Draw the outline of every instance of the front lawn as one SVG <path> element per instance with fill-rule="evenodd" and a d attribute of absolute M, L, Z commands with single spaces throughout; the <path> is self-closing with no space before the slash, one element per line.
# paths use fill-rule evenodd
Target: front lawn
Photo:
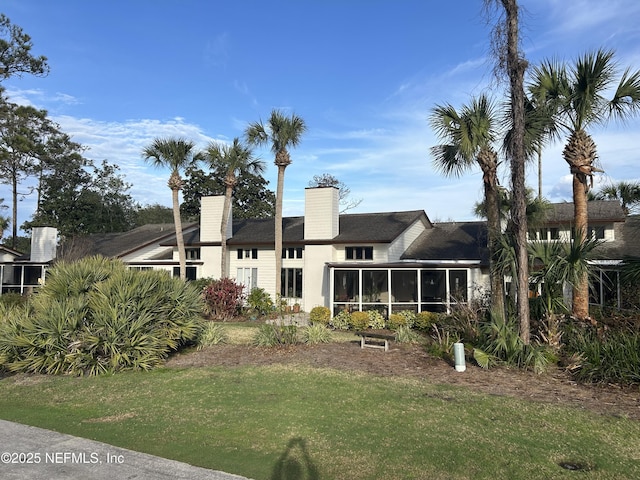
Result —
<path fill-rule="evenodd" d="M 367 374 L 306 367 L 256 366 L 187 368 L 160 368 L 150 372 L 129 372 L 93 377 L 18 375 L 0 379 L 0 418 L 51 429 L 255 479 L 471 479 L 594 478 L 640 479 L 640 422 L 565 407 L 476 393 L 470 389 L 432 384 L 423 379 L 373 376 Z M 577 472 L 559 466 L 565 463 L 585 470 Z"/>

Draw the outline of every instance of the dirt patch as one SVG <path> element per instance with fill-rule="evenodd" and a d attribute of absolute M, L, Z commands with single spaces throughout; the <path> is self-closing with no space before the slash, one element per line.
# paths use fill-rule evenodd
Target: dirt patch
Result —
<path fill-rule="evenodd" d="M 361 349 L 358 341 L 315 345 L 300 345 L 278 348 L 267 348 L 242 345 L 221 345 L 187 353 L 177 354 L 167 361 L 167 367 L 239 366 L 244 365 L 270 365 L 274 364 L 303 365 L 341 370 L 365 372 L 373 375 L 419 377 L 436 384 L 445 384 L 469 387 L 476 391 L 494 395 L 508 396 L 584 409 L 604 415 L 621 416 L 640 421 L 640 389 L 636 386 L 629 387 L 590 385 L 581 385 L 572 380 L 568 374 L 557 369 L 541 375 L 512 368 L 495 368 L 485 370 L 467 362 L 467 371 L 459 373 L 448 362 L 429 356 L 419 345 L 393 344 L 388 352 L 377 349 Z"/>

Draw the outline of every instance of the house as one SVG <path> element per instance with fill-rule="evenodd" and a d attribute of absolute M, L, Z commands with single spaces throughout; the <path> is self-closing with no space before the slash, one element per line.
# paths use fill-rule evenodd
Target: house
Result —
<path fill-rule="evenodd" d="M 489 287 L 489 265 L 486 222 L 432 222 L 423 210 L 377 213 L 339 214 L 339 192 L 335 187 L 306 188 L 304 216 L 284 218 L 281 281 L 281 292 L 275 292 L 274 219 L 234 219 L 231 211 L 226 233 L 228 275 L 249 289 L 259 287 L 291 304 L 298 303 L 307 311 L 318 305 L 328 306 L 334 314 L 341 310 L 377 310 L 385 315 L 399 310 L 428 311 L 448 311 L 453 304 L 486 294 Z M 626 217 L 616 201 L 590 202 L 590 234 L 604 241 L 594 265 L 599 273 L 592 301 L 600 305 L 619 297 L 619 267 L 625 255 L 640 255 L 640 243 L 637 229 L 640 224 L 635 217 Z M 134 269 L 163 269 L 178 275 L 178 258 L 174 227 L 169 225 L 147 225 L 126 233 L 92 235 L 74 249 L 82 255 L 97 254 L 120 259 Z M 220 278 L 221 238 L 220 228 L 224 202 L 224 196 L 202 197 L 200 222 L 183 226 L 187 260 L 187 277 L 191 278 Z M 554 204 L 543 228 L 529 231 L 530 240 L 550 241 L 571 238 L 572 203 Z"/>
<path fill-rule="evenodd" d="M 28 256 L 4 246 L 0 246 L 0 294 L 12 292 L 23 294 L 32 292 L 42 283 L 50 262 L 56 257 L 57 239 L 57 229 L 50 227 L 34 227 L 31 240 L 31 252 Z"/>

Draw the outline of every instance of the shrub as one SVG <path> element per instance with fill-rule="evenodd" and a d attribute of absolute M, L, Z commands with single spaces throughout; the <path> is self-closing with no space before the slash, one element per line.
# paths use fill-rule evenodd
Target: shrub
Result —
<path fill-rule="evenodd" d="M 1 309 L 9 309 L 18 306 L 25 305 L 29 298 L 18 293 L 7 292 L 9 293 L 3 293 L 0 297 L 0 311 L 5 311 Z"/>
<path fill-rule="evenodd" d="M 369 320 L 369 315 L 365 312 L 360 311 L 356 311 L 351 314 L 350 325 L 354 330 L 363 330 L 368 328 Z"/>
<path fill-rule="evenodd" d="M 416 314 L 414 326 L 418 331 L 426 332 L 430 330 L 433 324 L 435 324 L 438 318 L 438 314 L 434 312 L 423 311 Z"/>
<path fill-rule="evenodd" d="M 332 334 L 325 324 L 321 323 L 313 323 L 305 328 L 302 333 L 302 339 L 304 343 L 311 344 L 327 343 L 331 342 L 332 338 Z"/>
<path fill-rule="evenodd" d="M 324 306 L 317 306 L 312 308 L 309 315 L 309 319 L 312 324 L 320 324 L 325 326 L 329 324 L 331 319 L 331 312 L 329 308 Z"/>
<path fill-rule="evenodd" d="M 398 312 L 405 320 L 405 325 L 409 328 L 413 328 L 414 324 L 415 324 L 416 314 L 414 311 L 408 310 L 403 310 L 399 312 Z"/>
<path fill-rule="evenodd" d="M 91 375 L 128 369 L 150 369 L 162 362 L 169 352 L 197 339 L 203 326 L 201 317 L 202 303 L 200 293 L 190 285 L 161 271 L 130 271 L 122 262 L 94 257 L 71 263 L 60 262 L 51 269 L 46 283 L 25 308 L 16 309 L 0 330 L 0 360 L 10 371 L 55 374 Z"/>
<path fill-rule="evenodd" d="M 337 315 L 332 318 L 330 323 L 333 328 L 341 330 L 346 330 L 350 328 L 351 324 L 351 315 L 346 309 L 340 311 Z"/>
<path fill-rule="evenodd" d="M 401 327 L 406 327 L 406 318 L 398 313 L 393 313 L 389 315 L 388 324 L 388 328 L 392 330 L 396 330 Z"/>
<path fill-rule="evenodd" d="M 224 326 L 218 323 L 212 322 L 208 322 L 201 331 L 197 341 L 197 349 L 200 350 L 206 347 L 227 343 L 229 336 Z"/>
<path fill-rule="evenodd" d="M 524 345 L 520 337 L 515 318 L 511 316 L 506 320 L 500 315 L 490 315 L 488 319 L 480 324 L 480 337 L 474 349 L 474 358 L 481 367 L 486 368 L 496 363 L 504 363 L 521 368 L 531 368 L 537 373 L 542 373 L 550 364 L 556 360 L 552 351 L 543 345 L 537 344 Z"/>
<path fill-rule="evenodd" d="M 247 304 L 250 309 L 261 316 L 265 316 L 273 312 L 275 308 L 275 305 L 270 295 L 262 288 L 257 287 L 252 289 L 247 298 Z"/>
<path fill-rule="evenodd" d="M 564 354 L 579 360 L 573 369 L 574 375 L 578 380 L 599 383 L 619 383 L 636 384 L 640 383 L 640 333 L 636 329 L 625 326 L 614 328 L 597 328 L 591 325 L 577 324 L 570 324 L 565 327 L 564 339 L 565 343 Z"/>
<path fill-rule="evenodd" d="M 399 343 L 416 343 L 420 340 L 420 336 L 409 327 L 407 325 L 399 326 L 395 333 L 395 340 Z"/>
<path fill-rule="evenodd" d="M 368 324 L 370 328 L 375 329 L 385 329 L 385 320 L 383 316 L 379 311 L 375 310 L 368 310 L 367 313 L 369 318 L 369 322 Z"/>
<path fill-rule="evenodd" d="M 236 284 L 234 280 L 227 278 L 223 278 L 218 280 L 215 280 L 206 287 L 203 292 L 203 296 L 205 303 L 205 312 L 212 316 L 215 320 L 224 321 L 228 320 L 239 314 L 243 299 L 243 293 L 244 285 Z"/>
<path fill-rule="evenodd" d="M 253 344 L 257 346 L 272 347 L 279 345 L 292 345 L 298 343 L 297 330 L 297 326 L 293 325 L 262 324 L 253 339 Z"/>

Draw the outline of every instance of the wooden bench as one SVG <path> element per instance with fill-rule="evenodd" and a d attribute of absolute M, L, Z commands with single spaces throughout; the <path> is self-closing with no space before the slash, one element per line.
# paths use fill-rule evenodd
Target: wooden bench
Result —
<path fill-rule="evenodd" d="M 378 331 L 372 330 L 374 331 L 358 331 L 354 333 L 361 337 L 361 348 L 369 347 L 370 348 L 377 348 L 384 349 L 384 351 L 389 351 L 389 341 L 395 339 L 395 335 L 390 332 L 384 332 Z"/>

